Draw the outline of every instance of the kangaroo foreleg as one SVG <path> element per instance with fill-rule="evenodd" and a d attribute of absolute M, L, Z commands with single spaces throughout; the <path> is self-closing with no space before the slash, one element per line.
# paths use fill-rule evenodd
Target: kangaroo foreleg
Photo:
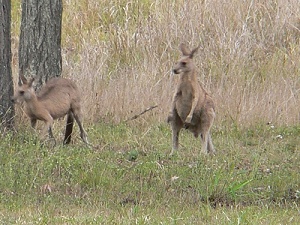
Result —
<path fill-rule="evenodd" d="M 54 139 L 55 143 L 56 143 L 55 139 L 53 135 L 52 128 L 53 123 L 53 119 L 50 114 L 49 116 L 48 114 L 48 117 L 46 121 L 45 122 L 45 126 L 43 130 L 42 131 L 42 136 L 45 137 L 46 137 L 47 132 L 48 133 L 50 138 L 53 139 Z"/>
<path fill-rule="evenodd" d="M 179 92 L 176 92 L 173 97 L 172 101 L 171 110 L 169 112 L 169 116 L 168 114 L 167 121 L 168 123 L 174 120 L 174 111 L 176 107 L 176 102 L 178 98 L 179 94 Z"/>
<path fill-rule="evenodd" d="M 185 121 L 185 124 L 191 124 L 192 118 L 196 107 L 198 103 L 198 99 L 200 98 L 194 96 L 192 102 L 192 106 L 190 111 Z"/>

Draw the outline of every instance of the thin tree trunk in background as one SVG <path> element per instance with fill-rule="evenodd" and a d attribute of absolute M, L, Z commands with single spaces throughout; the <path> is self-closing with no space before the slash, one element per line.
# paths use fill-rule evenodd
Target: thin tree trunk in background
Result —
<path fill-rule="evenodd" d="M 4 128 L 10 128 L 13 126 L 14 108 L 10 98 L 13 94 L 13 85 L 11 65 L 11 5 L 11 0 L 0 0 L 0 121 L 1 127 L 0 125 L 1 130 Z"/>
<path fill-rule="evenodd" d="M 22 0 L 22 14 L 20 38 L 19 51 L 19 73 L 27 77 L 35 77 L 36 79 L 37 89 L 52 77 L 56 77 L 61 75 L 62 66 L 61 49 L 61 33 L 62 11 L 62 0 Z"/>

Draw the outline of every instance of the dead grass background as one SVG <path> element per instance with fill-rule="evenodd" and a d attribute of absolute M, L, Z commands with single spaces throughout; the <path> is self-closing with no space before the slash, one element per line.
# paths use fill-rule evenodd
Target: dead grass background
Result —
<path fill-rule="evenodd" d="M 85 122 L 91 123 L 100 120 L 119 122 L 125 120 L 151 106 L 159 106 L 141 117 L 137 120 L 143 123 L 156 121 L 161 122 L 165 121 L 170 106 L 170 102 L 177 79 L 171 72 L 172 65 L 179 57 L 178 45 L 183 41 L 193 47 L 200 45 L 200 50 L 195 57 L 199 73 L 199 79 L 214 99 L 217 107 L 216 125 L 226 123 L 245 125 L 257 122 L 270 122 L 280 124 L 294 124 L 300 121 L 299 100 L 300 89 L 299 58 L 300 1 L 296 0 L 278 0 L 274 1 L 252 0 L 225 0 L 157 1 L 139 0 L 135 1 L 115 0 L 80 0 L 76 1 L 64 0 L 62 37 L 63 76 L 72 78 L 77 81 L 83 92 Z M 18 61 L 17 56 L 20 19 L 20 2 L 13 2 L 12 31 L 13 75 L 17 79 Z"/>

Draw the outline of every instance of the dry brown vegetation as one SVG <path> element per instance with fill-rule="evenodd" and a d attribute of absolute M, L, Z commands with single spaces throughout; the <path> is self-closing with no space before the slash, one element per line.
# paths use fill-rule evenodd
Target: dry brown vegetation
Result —
<path fill-rule="evenodd" d="M 83 90 L 84 113 L 86 121 L 96 121 L 103 118 L 115 122 L 124 120 L 152 105 L 160 106 L 142 116 L 139 120 L 158 121 L 164 122 L 167 116 L 175 83 L 170 75 L 173 63 L 178 57 L 177 47 L 183 40 L 191 46 L 201 45 L 195 62 L 201 76 L 199 78 L 213 98 L 217 106 L 216 124 L 227 122 L 246 125 L 259 121 L 283 124 L 299 123 L 299 92 L 300 88 L 299 67 L 299 28 L 300 2 L 296 0 L 287 0 L 265 1 L 259 0 L 231 1 L 207 0 L 175 1 L 154 1 L 142 0 L 136 1 L 112 0 L 82 0 L 76 1 L 64 0 L 62 40 L 63 58 L 63 76 L 75 78 Z M 18 5 L 13 2 L 13 72 L 16 77 L 19 16 Z"/>

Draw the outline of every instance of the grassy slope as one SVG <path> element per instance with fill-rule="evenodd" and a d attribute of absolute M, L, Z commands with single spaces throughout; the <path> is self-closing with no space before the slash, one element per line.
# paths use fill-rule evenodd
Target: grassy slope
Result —
<path fill-rule="evenodd" d="M 182 132 L 182 146 L 177 156 L 170 158 L 170 130 L 166 125 L 152 124 L 147 127 L 135 126 L 128 124 L 98 124 L 88 130 L 94 149 L 85 148 L 77 135 L 74 145 L 66 147 L 49 148 L 50 142 L 42 146 L 36 137 L 29 133 L 8 136 L 2 141 L 0 158 L 2 167 L 0 177 L 1 223 L 30 223 L 43 224 L 54 223 L 61 224 L 65 223 L 74 224 L 82 223 L 131 224 L 136 222 L 140 224 L 177 224 L 202 223 L 217 224 L 239 223 L 248 224 L 283 223 L 296 224 L 300 222 L 298 205 L 300 200 L 299 153 L 300 131 L 298 127 L 281 127 L 257 126 L 246 129 L 222 128 L 213 132 L 214 142 L 218 149 L 218 155 L 214 156 L 199 155 L 200 145 L 188 132 Z"/>
<path fill-rule="evenodd" d="M 300 138 L 299 124 L 299 51 L 298 30 L 299 1 L 291 0 L 288 5 L 283 1 L 274 1 L 264 4 L 252 1 L 229 3 L 217 1 L 135 1 L 131 3 L 122 0 L 106 1 L 64 1 L 63 24 L 63 76 L 71 77 L 79 82 L 83 90 L 85 124 L 94 149 L 87 149 L 77 137 L 71 146 L 51 148 L 51 143 L 41 144 L 31 130 L 23 127 L 23 123 L 17 128 L 19 132 L 1 137 L 0 152 L 0 223 L 67 224 L 196 224 L 299 224 L 300 175 L 299 148 Z M 181 147 L 178 156 L 169 159 L 171 136 L 169 127 L 164 123 L 175 82 L 169 77 L 172 64 L 178 57 L 177 46 L 182 40 L 194 46 L 200 44 L 202 49 L 196 59 L 200 73 L 199 77 L 207 89 L 213 94 L 217 107 L 217 118 L 213 131 L 213 140 L 219 153 L 215 157 L 199 155 L 200 145 L 189 133 L 182 132 Z M 16 79 L 19 20 L 20 12 L 17 1 L 13 1 L 12 39 L 13 71 Z M 121 122 L 153 105 L 160 106 L 127 124 Z M 56 125 L 55 132 L 63 131 L 63 127 Z M 18 115 L 17 124 L 25 118 Z M 61 141 L 62 133 L 55 133 Z M 270 120 L 275 126 L 266 125 Z"/>

